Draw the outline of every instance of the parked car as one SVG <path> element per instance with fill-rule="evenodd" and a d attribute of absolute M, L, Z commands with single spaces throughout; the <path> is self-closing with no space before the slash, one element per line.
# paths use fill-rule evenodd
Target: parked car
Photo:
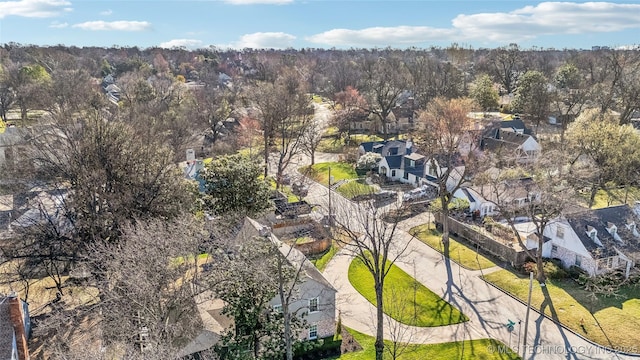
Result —
<path fill-rule="evenodd" d="M 397 198 L 397 192 L 393 191 L 384 190 L 373 195 L 374 199 L 374 200 L 379 201 L 388 200 Z"/>
<path fill-rule="evenodd" d="M 414 201 L 422 198 L 426 196 L 430 193 L 430 189 L 427 185 L 423 185 L 423 186 L 416 188 L 404 193 L 403 196 L 403 201 Z"/>

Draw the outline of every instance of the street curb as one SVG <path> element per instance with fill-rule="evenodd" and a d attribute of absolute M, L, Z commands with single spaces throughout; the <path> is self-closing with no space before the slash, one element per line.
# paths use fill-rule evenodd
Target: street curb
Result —
<path fill-rule="evenodd" d="M 634 353 L 630 353 L 618 351 L 596 343 L 564 325 L 545 314 L 534 308 L 530 309 L 543 316 L 557 325 L 570 332 L 589 343 L 596 347 L 604 350 L 614 354 L 622 355 L 640 358 L 640 354 Z M 514 299 L 526 306 L 527 306 L 527 303 L 505 290 L 498 286 L 488 281 L 482 276 L 479 277 L 487 284 L 491 286 Z"/>
<path fill-rule="evenodd" d="M 409 231 L 404 231 L 415 239 L 429 247 L 440 254 L 443 257 L 445 257 L 444 253 L 437 249 L 431 245 L 421 240 L 414 234 L 413 234 Z M 448 259 L 464 269 L 468 271 L 476 272 L 484 270 L 485 269 L 479 269 L 475 270 L 461 264 L 450 257 L 448 257 Z M 461 244 L 459 244 L 463 246 L 465 245 Z M 498 265 L 496 264 L 496 266 L 500 266 Z"/>

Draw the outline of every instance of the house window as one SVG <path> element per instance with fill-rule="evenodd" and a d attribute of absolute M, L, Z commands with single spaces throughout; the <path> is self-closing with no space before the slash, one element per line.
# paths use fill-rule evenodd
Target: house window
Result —
<path fill-rule="evenodd" d="M 391 172 L 391 176 L 394 177 L 396 176 L 396 170 L 392 170 Z"/>
<path fill-rule="evenodd" d="M 415 167 L 415 161 L 414 160 L 410 160 L 410 167 Z"/>
<path fill-rule="evenodd" d="M 409 174 L 408 172 L 405 172 L 403 178 L 404 176 L 404 179 L 408 180 Z"/>
<path fill-rule="evenodd" d="M 273 308 L 274 312 L 278 313 L 282 313 L 282 305 L 280 304 L 276 305 L 273 305 Z"/>
<path fill-rule="evenodd" d="M 578 255 L 576 255 L 575 261 L 574 265 L 580 267 L 581 265 L 581 257 Z"/>
<path fill-rule="evenodd" d="M 564 228 L 558 225 L 556 235 L 559 239 L 563 239 L 564 237 Z"/>
<path fill-rule="evenodd" d="M 552 253 L 556 253 L 558 249 L 556 245 L 552 245 L 551 251 Z"/>
<path fill-rule="evenodd" d="M 309 327 L 309 339 L 312 340 L 317 339 L 318 335 L 318 328 L 317 324 L 314 324 Z"/>
<path fill-rule="evenodd" d="M 318 306 L 319 303 L 318 298 L 314 298 L 309 300 L 309 312 L 311 313 L 319 311 Z"/>

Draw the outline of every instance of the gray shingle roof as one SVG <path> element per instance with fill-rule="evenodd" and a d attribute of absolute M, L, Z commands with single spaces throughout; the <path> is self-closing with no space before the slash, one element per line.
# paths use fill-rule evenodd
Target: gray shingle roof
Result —
<path fill-rule="evenodd" d="M 10 319 L 8 297 L 0 297 L 0 359 L 11 359 L 12 353 L 12 344 L 14 335 L 14 331 L 13 326 Z"/>
<path fill-rule="evenodd" d="M 392 156 L 385 156 L 386 161 L 390 169 L 399 169 L 401 168 L 404 155 L 394 155 Z"/>
<path fill-rule="evenodd" d="M 638 226 L 640 226 L 640 221 L 628 205 L 620 205 L 600 209 L 588 210 L 565 215 L 566 219 L 578 236 L 580 240 L 587 250 L 596 258 L 611 256 L 615 255 L 614 246 L 622 252 L 635 252 L 640 251 L 640 238 L 634 236 L 632 232 L 625 226 L 633 221 Z M 597 238 L 602 242 L 603 246 L 602 248 L 592 240 L 586 233 L 589 226 L 597 231 Z M 616 240 L 607 230 L 608 223 L 615 224 L 617 229 L 617 233 L 623 241 L 622 243 Z"/>
<path fill-rule="evenodd" d="M 295 269 L 302 269 L 305 276 L 312 279 L 321 284 L 334 291 L 337 291 L 331 284 L 310 261 L 309 262 L 304 254 L 295 248 L 289 246 L 278 239 L 274 234 L 270 234 L 269 238 L 278 248 L 281 253 Z M 263 226 L 255 220 L 247 217 L 245 220 L 245 225 L 243 229 L 247 231 L 245 235 L 250 234 L 253 236 L 260 236 L 260 230 Z"/>

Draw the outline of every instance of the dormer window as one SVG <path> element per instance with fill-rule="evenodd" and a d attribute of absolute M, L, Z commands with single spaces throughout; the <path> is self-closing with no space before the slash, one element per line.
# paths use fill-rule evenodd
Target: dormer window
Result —
<path fill-rule="evenodd" d="M 606 228 L 609 233 L 616 241 L 621 242 L 622 242 L 622 240 L 620 236 L 618 235 L 617 230 L 617 226 L 614 224 L 610 222 L 607 222 L 607 228 Z"/>
<path fill-rule="evenodd" d="M 589 238 L 595 243 L 600 246 L 603 246 L 599 239 L 598 240 L 597 231 L 594 227 L 587 225 L 586 228 L 586 233 Z"/>
<path fill-rule="evenodd" d="M 635 237 L 640 237 L 640 234 L 637 229 L 635 222 L 634 223 L 633 221 L 627 224 L 626 225 L 626 226 L 632 233 Z"/>

